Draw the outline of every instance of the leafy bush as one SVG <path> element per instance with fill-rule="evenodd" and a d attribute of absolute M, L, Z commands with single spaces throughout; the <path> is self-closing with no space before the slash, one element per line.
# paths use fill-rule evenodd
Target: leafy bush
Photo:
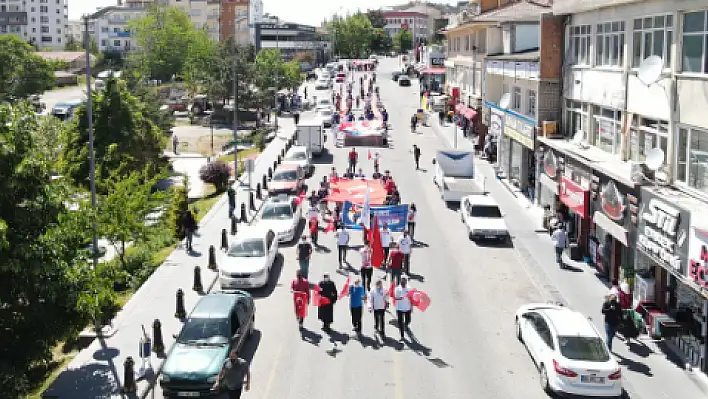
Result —
<path fill-rule="evenodd" d="M 181 227 L 180 220 L 181 216 L 188 208 L 188 181 L 185 175 L 182 186 L 174 186 L 171 188 L 172 192 L 172 196 L 169 208 L 166 214 L 168 226 L 173 229 L 174 237 L 180 240 L 184 239 L 184 233 Z"/>
<path fill-rule="evenodd" d="M 226 189 L 229 179 L 231 176 L 231 167 L 226 163 L 222 161 L 216 161 L 204 165 L 200 170 L 200 177 L 203 182 L 213 184 L 218 192 Z"/>
<path fill-rule="evenodd" d="M 268 130 L 263 128 L 258 128 L 253 131 L 252 136 L 252 142 L 260 152 L 264 152 L 266 145 L 266 137 L 268 133 Z"/>

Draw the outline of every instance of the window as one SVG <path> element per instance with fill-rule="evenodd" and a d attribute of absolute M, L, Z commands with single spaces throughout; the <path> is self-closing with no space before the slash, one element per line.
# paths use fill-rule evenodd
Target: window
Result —
<path fill-rule="evenodd" d="M 121 42 L 120 40 L 114 40 L 113 42 L 113 46 L 118 47 L 120 46 Z"/>
<path fill-rule="evenodd" d="M 702 11 L 700 12 L 686 13 L 684 16 L 683 27 L 682 64 L 682 70 L 685 72 L 702 73 L 708 73 L 708 28 L 707 23 L 708 15 L 708 11 Z"/>
<path fill-rule="evenodd" d="M 48 11 L 48 6 L 40 6 L 40 12 L 45 13 L 49 12 Z"/>
<path fill-rule="evenodd" d="M 512 109 L 517 110 L 517 111 L 521 109 L 522 99 L 521 90 L 518 86 L 513 88 L 512 99 L 512 106 L 511 104 Z"/>
<path fill-rule="evenodd" d="M 103 47 L 107 46 L 107 40 L 103 39 L 102 41 L 101 39 L 101 46 Z"/>
<path fill-rule="evenodd" d="M 470 51 L 470 35 L 466 35 L 465 38 L 465 51 Z"/>
<path fill-rule="evenodd" d="M 41 32 L 44 33 L 49 33 L 49 29 L 50 30 L 48 26 L 42 26 L 41 28 Z"/>
<path fill-rule="evenodd" d="M 620 112 L 613 109 L 598 107 L 594 107 L 594 112 L 593 117 L 595 121 L 595 126 L 594 145 L 604 151 L 614 154 L 618 154 L 621 146 L 621 129 Z"/>
<path fill-rule="evenodd" d="M 673 18 L 670 14 L 665 16 L 658 16 L 635 19 L 633 23 L 634 30 L 633 37 L 633 59 L 632 66 L 636 68 L 640 65 L 642 61 L 650 56 L 655 55 L 663 58 L 665 68 L 670 67 L 671 59 L 671 45 L 673 41 Z"/>
<path fill-rule="evenodd" d="M 583 131 L 587 136 L 587 124 L 588 118 L 587 105 L 576 101 L 568 100 L 566 103 L 566 112 L 565 129 L 569 136 L 572 137 L 579 131 Z"/>
<path fill-rule="evenodd" d="M 595 45 L 596 58 L 595 62 L 597 66 L 610 66 L 615 67 L 622 66 L 624 59 L 624 42 L 625 22 L 608 22 L 606 23 L 597 25 L 596 41 Z"/>
<path fill-rule="evenodd" d="M 528 90 L 527 97 L 527 115 L 534 118 L 536 117 L 536 92 L 533 90 Z"/>
<path fill-rule="evenodd" d="M 571 57 L 569 61 L 572 65 L 590 65 L 590 25 L 581 25 L 577 26 L 571 26 L 569 29 L 569 40 L 568 40 Z"/>
<path fill-rule="evenodd" d="M 599 337 L 565 336 L 559 336 L 558 339 L 560 351 L 563 356 L 568 359 L 587 362 L 606 362 L 610 359 L 610 355 L 607 350 L 604 341 Z"/>
<path fill-rule="evenodd" d="M 49 23 L 49 17 L 47 16 L 40 16 L 40 22 L 43 23 Z"/>
<path fill-rule="evenodd" d="M 653 148 L 661 148 L 667 155 L 668 131 L 668 123 L 663 121 L 654 120 L 635 116 L 632 124 L 630 128 L 629 147 L 629 155 L 631 160 L 641 162 L 646 160 L 646 152 Z"/>
<path fill-rule="evenodd" d="M 106 33 L 109 32 L 109 28 L 107 27 L 102 27 L 101 30 L 102 33 Z"/>
<path fill-rule="evenodd" d="M 685 127 L 679 129 L 677 149 L 677 157 L 676 180 L 684 183 L 688 186 L 708 195 L 708 131 Z"/>

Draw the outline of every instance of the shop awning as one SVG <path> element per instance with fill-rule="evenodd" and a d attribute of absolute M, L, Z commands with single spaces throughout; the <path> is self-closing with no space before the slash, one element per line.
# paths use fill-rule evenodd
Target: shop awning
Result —
<path fill-rule="evenodd" d="M 544 173 L 541 173 L 540 176 L 539 183 L 550 190 L 553 194 L 557 195 L 559 194 L 559 190 L 558 183 L 554 180 Z"/>
<path fill-rule="evenodd" d="M 602 229 L 624 245 L 624 246 L 628 246 L 628 231 L 623 227 L 611 220 L 603 213 L 599 211 L 595 211 L 593 217 L 594 223 Z"/>
<path fill-rule="evenodd" d="M 446 70 L 443 68 L 427 68 L 422 71 L 422 74 L 433 74 L 442 75 L 446 74 Z"/>

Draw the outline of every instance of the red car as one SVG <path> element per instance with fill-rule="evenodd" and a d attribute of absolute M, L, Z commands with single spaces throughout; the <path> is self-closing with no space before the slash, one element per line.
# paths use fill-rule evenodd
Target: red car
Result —
<path fill-rule="evenodd" d="M 299 194 L 303 189 L 305 177 L 305 172 L 299 165 L 293 164 L 281 164 L 273 174 L 269 184 L 268 189 L 270 195 L 286 194 L 295 195 Z"/>

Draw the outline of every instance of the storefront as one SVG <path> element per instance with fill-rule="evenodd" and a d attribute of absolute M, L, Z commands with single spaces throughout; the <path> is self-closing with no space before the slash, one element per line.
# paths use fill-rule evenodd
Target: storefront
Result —
<path fill-rule="evenodd" d="M 508 150 L 508 163 L 504 158 L 500 158 L 504 163 L 500 165 L 508 177 L 510 182 L 520 189 L 527 196 L 533 200 L 535 188 L 536 165 L 535 156 L 535 138 L 536 130 L 535 121 L 510 111 L 506 111 L 504 117 L 503 133 L 501 146 Z"/>
<path fill-rule="evenodd" d="M 570 242 L 575 244 L 579 247 L 581 252 L 585 252 L 587 240 L 587 231 L 588 219 L 590 215 L 590 189 L 572 180 L 569 176 L 565 175 L 560 178 L 559 191 L 559 198 L 560 202 L 564 207 L 557 209 L 564 215 L 563 219 Z M 570 256 L 575 260 L 579 260 L 579 254 L 575 256 Z"/>
<path fill-rule="evenodd" d="M 639 210 L 639 199 L 635 187 L 629 187 L 595 170 L 592 177 L 591 192 L 591 198 L 593 202 L 593 211 L 592 224 L 589 225 L 588 248 L 589 259 L 597 268 L 599 275 L 607 280 L 620 279 L 634 276 L 634 248 L 636 240 L 637 215 Z"/>
<path fill-rule="evenodd" d="M 547 205 L 550 209 L 555 210 L 559 194 L 559 175 L 562 174 L 563 166 L 563 157 L 556 154 L 551 148 L 546 147 L 544 148 L 539 148 L 537 152 L 537 158 L 540 160 L 538 168 L 537 202 L 544 209 Z"/>
<path fill-rule="evenodd" d="M 446 69 L 442 67 L 428 67 L 421 70 L 420 75 L 420 84 L 423 91 L 429 91 L 441 93 L 444 90 L 446 81 Z"/>
<path fill-rule="evenodd" d="M 477 133 L 477 126 L 479 122 L 480 118 L 477 111 L 473 109 L 462 103 L 460 103 L 455 106 L 455 111 L 459 118 L 458 125 L 463 132 L 464 137 L 470 137 Z"/>

